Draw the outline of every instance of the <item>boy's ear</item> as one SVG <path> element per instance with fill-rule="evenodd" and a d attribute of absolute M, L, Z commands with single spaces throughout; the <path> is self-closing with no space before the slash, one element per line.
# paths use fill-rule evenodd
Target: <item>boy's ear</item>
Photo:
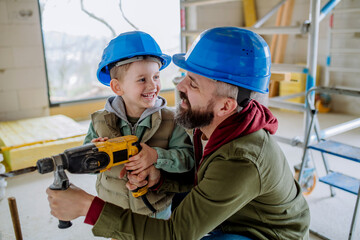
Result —
<path fill-rule="evenodd" d="M 232 98 L 226 97 L 228 98 L 224 98 L 223 102 L 222 100 L 222 106 L 221 104 L 220 109 L 217 114 L 221 117 L 231 114 L 236 110 L 238 105 L 236 100 Z"/>
<path fill-rule="evenodd" d="M 122 88 L 118 79 L 111 79 L 110 84 L 110 86 L 112 90 L 115 94 L 119 96 L 123 95 L 124 92 Z"/>

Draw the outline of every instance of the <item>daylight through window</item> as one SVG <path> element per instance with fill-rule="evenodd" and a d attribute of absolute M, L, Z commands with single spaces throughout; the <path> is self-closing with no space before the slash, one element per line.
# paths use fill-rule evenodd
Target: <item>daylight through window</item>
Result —
<path fill-rule="evenodd" d="M 111 39 L 123 32 L 137 29 L 149 33 L 159 44 L 163 52 L 170 55 L 180 52 L 180 7 L 178 1 L 160 0 L 105 0 L 101 1 L 95 0 L 39 0 L 44 44 L 45 59 L 47 71 L 50 101 L 51 105 L 68 102 L 107 97 L 112 94 L 111 89 L 97 82 L 96 72 L 103 50 Z M 174 88 L 172 80 L 179 75 L 178 68 L 173 63 L 161 73 L 162 89 Z"/>

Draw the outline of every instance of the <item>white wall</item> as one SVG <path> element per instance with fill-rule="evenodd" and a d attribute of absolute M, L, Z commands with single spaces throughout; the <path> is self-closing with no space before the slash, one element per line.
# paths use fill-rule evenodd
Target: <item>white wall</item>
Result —
<path fill-rule="evenodd" d="M 44 64 L 39 15 L 37 0 L 0 0 L 0 121 L 49 115 L 49 110 L 46 83 L 46 76 Z M 203 29 L 211 27 L 228 25 L 242 26 L 244 22 L 242 15 L 242 1 L 197 7 L 198 18 L 196 23 L 199 29 Z M 306 62 L 307 36 L 290 36 L 286 51 L 285 62 L 290 63 Z M 339 97 L 334 99 L 334 111 L 360 114 L 360 101 L 353 98 Z M 353 87 L 360 88 L 360 79 L 354 74 L 338 74 L 332 74 L 331 84 L 343 85 Z M 325 66 L 328 22 L 327 18 L 320 25 L 319 53 L 318 64 Z M 293 24 L 300 23 L 309 18 L 309 0 L 297 0 L 293 16 Z M 360 19 L 359 15 L 344 15 L 335 19 L 335 27 L 360 28 Z M 258 18 L 264 16 L 280 0 L 256 0 L 256 5 Z M 335 46 L 345 45 L 352 48 L 360 48 L 360 36 L 354 34 L 350 36 L 344 36 L 334 42 Z M 337 64 L 360 67 L 360 55 L 336 58 Z M 349 8 L 360 7 L 360 0 L 343 0 L 337 8 Z M 275 15 L 268 21 L 267 26 L 275 23 Z M 323 80 L 324 71 L 320 73 Z M 323 5 L 328 1 L 322 1 Z M 31 14 L 26 16 L 27 12 Z"/>
<path fill-rule="evenodd" d="M 38 7 L 36 0 L 24 0 L 20 1 L 8 0 L 0 0 L 0 121 L 11 120 L 32 117 L 44 116 L 49 114 L 45 70 Z"/>

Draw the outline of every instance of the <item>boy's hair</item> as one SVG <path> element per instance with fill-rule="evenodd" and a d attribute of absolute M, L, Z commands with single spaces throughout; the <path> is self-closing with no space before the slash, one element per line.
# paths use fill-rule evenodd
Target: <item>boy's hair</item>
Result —
<path fill-rule="evenodd" d="M 161 60 L 156 57 L 146 55 L 144 56 L 138 56 L 128 59 L 122 60 L 118 62 L 112 63 L 113 64 L 109 65 L 110 71 L 110 75 L 111 79 L 116 79 L 121 80 L 126 72 L 129 68 L 132 63 L 136 61 L 142 61 L 140 60 L 148 61 L 152 61 L 158 63 L 160 69 L 162 65 Z"/>
<path fill-rule="evenodd" d="M 216 91 L 217 96 L 227 97 L 232 98 L 236 100 L 238 96 L 239 91 L 239 87 L 234 85 L 219 81 L 214 80 L 216 83 L 217 84 Z M 263 94 L 255 91 L 251 91 L 250 98 L 255 100 L 257 101 L 261 104 L 265 106 L 269 105 L 268 104 L 268 98 L 267 94 Z M 240 106 L 238 106 L 237 109 L 238 112 L 242 110 L 244 108 Z"/>
<path fill-rule="evenodd" d="M 127 64 L 119 66 L 115 66 L 115 64 L 110 70 L 110 75 L 111 79 L 116 79 L 120 80 L 123 79 L 124 75 L 129 68 L 131 63 L 127 63 Z"/>

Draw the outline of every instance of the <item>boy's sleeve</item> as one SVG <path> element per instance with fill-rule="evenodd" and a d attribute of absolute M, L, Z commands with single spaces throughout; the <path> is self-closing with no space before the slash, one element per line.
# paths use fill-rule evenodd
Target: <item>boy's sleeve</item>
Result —
<path fill-rule="evenodd" d="M 85 135 L 84 143 L 82 144 L 85 144 L 90 143 L 92 139 L 97 138 L 98 138 L 98 136 L 95 131 L 93 125 L 91 121 L 89 127 L 86 137 Z"/>
<path fill-rule="evenodd" d="M 168 147 L 166 150 L 161 148 L 155 147 L 153 148 L 157 151 L 158 157 L 157 162 L 154 164 L 156 168 L 161 169 L 168 172 L 174 172 L 179 173 L 188 171 L 192 169 L 194 165 L 193 150 L 193 146 L 191 142 L 190 138 L 183 128 L 177 125 L 176 125 L 170 139 Z"/>

